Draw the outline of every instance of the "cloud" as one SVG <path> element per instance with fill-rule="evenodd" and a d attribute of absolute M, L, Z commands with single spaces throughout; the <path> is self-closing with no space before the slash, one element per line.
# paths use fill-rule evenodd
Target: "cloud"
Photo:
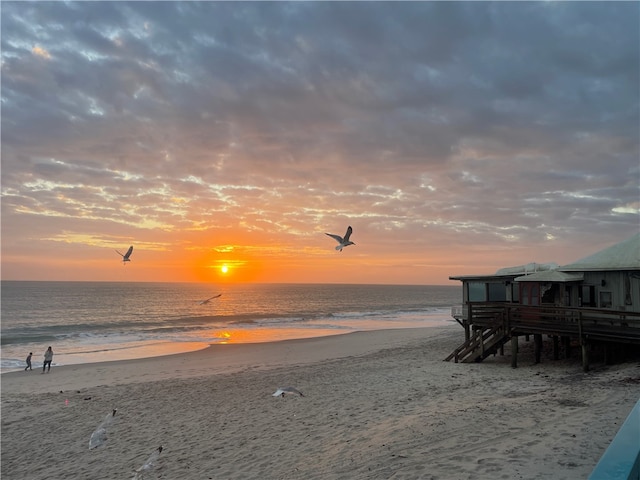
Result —
<path fill-rule="evenodd" d="M 462 249 L 473 243 L 498 248 L 520 242 L 553 241 L 562 255 L 568 245 L 581 245 L 586 255 L 594 249 L 586 234 L 602 242 L 610 238 L 612 224 L 622 238 L 638 229 L 639 90 L 638 4 L 622 2 L 393 2 L 155 2 L 9 3 L 2 10 L 2 196 L 3 251 L 8 253 L 68 232 L 80 240 L 114 228 L 130 237 L 156 231 L 162 244 L 177 242 L 181 232 L 259 231 L 268 244 L 288 243 L 290 234 L 302 238 L 357 220 L 360 232 L 369 232 L 380 259 L 401 239 L 407 239 L 406 256 L 423 257 L 427 243 Z M 27 227 L 34 223 L 48 226 L 40 235 L 30 237 Z"/>

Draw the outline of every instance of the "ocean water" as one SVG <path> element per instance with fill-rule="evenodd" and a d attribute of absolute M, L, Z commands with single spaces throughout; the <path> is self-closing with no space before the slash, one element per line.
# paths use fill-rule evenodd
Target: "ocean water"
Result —
<path fill-rule="evenodd" d="M 456 286 L 260 284 L 224 285 L 172 283 L 62 282 L 1 281 L 1 372 L 14 371 L 24 368 L 26 355 L 33 351 L 33 368 L 42 367 L 44 350 L 51 344 L 54 352 L 53 366 L 149 357 L 200 349 L 214 343 L 250 343 L 314 337 L 358 331 L 438 326 L 452 322 L 451 306 L 461 303 L 461 289 Z M 222 295 L 202 305 L 202 300 L 218 294 Z"/>

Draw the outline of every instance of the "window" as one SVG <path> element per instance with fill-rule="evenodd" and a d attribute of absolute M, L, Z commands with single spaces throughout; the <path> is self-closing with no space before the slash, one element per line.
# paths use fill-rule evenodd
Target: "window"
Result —
<path fill-rule="evenodd" d="M 548 304 L 553 304 L 556 300 L 559 295 L 559 287 L 556 283 L 551 285 L 546 285 L 543 287 L 541 287 L 541 292 L 542 296 L 541 299 L 541 303 Z"/>
<path fill-rule="evenodd" d="M 485 283 L 481 282 L 468 282 L 468 302 L 486 302 L 486 287 Z"/>
<path fill-rule="evenodd" d="M 521 282 L 522 286 L 522 290 L 521 291 L 522 295 L 521 302 L 524 305 L 539 306 L 539 284 L 531 282 Z"/>
<path fill-rule="evenodd" d="M 506 288 L 503 282 L 499 283 L 488 283 L 488 301 L 502 302 L 506 301 Z"/>
<path fill-rule="evenodd" d="M 583 285 L 580 291 L 580 306 L 587 307 L 595 307 L 595 286 Z"/>
<path fill-rule="evenodd" d="M 518 303 L 520 300 L 520 293 L 519 284 L 515 283 L 511 284 L 512 290 L 512 302 Z"/>
<path fill-rule="evenodd" d="M 610 292 L 605 292 L 603 291 L 599 293 L 600 308 L 611 308 L 612 306 L 612 293 Z"/>

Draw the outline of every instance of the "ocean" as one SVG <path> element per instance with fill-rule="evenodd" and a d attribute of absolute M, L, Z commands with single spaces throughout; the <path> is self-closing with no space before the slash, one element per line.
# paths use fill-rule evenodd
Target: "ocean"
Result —
<path fill-rule="evenodd" d="M 42 368 L 44 350 L 51 345 L 54 352 L 53 366 L 150 357 L 196 350 L 218 343 L 252 343 L 314 337 L 359 331 L 439 326 L 452 323 L 451 306 L 461 304 L 461 289 L 457 286 L 294 284 L 222 284 L 89 282 L 1 281 L 1 369 L 2 373 L 24 369 L 26 355 L 33 351 L 33 369 Z M 216 295 L 207 304 L 202 301 Z"/>

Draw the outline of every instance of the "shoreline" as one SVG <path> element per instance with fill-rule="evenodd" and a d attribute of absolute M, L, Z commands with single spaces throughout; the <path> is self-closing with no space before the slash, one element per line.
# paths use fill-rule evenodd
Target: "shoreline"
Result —
<path fill-rule="evenodd" d="M 453 318 L 438 314 L 426 317 L 419 322 L 414 321 L 363 321 L 336 320 L 333 327 L 323 326 L 314 326 L 312 322 L 308 323 L 304 327 L 293 325 L 271 327 L 249 328 L 234 327 L 207 329 L 208 334 L 214 333 L 213 337 L 195 339 L 187 337 L 167 340 L 156 339 L 117 344 L 96 344 L 88 346 L 77 345 L 71 346 L 62 344 L 57 346 L 53 341 L 54 351 L 53 365 L 58 367 L 126 360 L 133 360 L 185 353 L 201 350 L 215 345 L 234 344 L 249 344 L 270 343 L 291 340 L 300 340 L 368 331 L 425 328 L 431 328 L 454 324 Z M 25 361 L 17 359 L 16 347 L 12 346 L 3 346 L 3 365 L 10 363 L 0 369 L 0 376 L 12 373 L 24 371 Z M 22 352 L 31 351 L 35 352 L 33 364 L 35 369 L 42 367 L 41 354 L 49 343 L 36 347 L 21 348 Z"/>
<path fill-rule="evenodd" d="M 599 366 L 584 374 L 578 359 L 551 361 L 545 354 L 541 364 L 533 365 L 532 342 L 521 345 L 519 368 L 511 369 L 509 355 L 490 357 L 480 364 L 458 364 L 442 360 L 463 341 L 464 333 L 458 325 L 439 327 L 361 332 L 271 343 L 215 345 L 200 351 L 154 358 L 52 368 L 50 374 L 15 372 L 2 375 L 2 479 L 91 478 L 95 480 L 129 477 L 159 445 L 164 447 L 156 466 L 144 478 L 337 480 L 490 479 L 570 480 L 588 477 L 640 395 L 640 363 Z M 89 436 L 106 414 L 116 407 L 119 411 L 102 448 L 88 450 Z M 302 397 L 272 398 L 272 393 L 281 386 L 294 386 L 306 394 Z M 34 455 L 34 444 L 46 447 Z"/>
<path fill-rule="evenodd" d="M 229 374 L 248 369 L 268 369 L 305 364 L 361 355 L 387 346 L 391 348 L 403 344 L 423 330 L 454 329 L 454 324 L 444 327 L 425 327 L 345 332 L 322 336 L 250 343 L 211 344 L 200 349 L 157 356 L 99 362 L 53 366 L 49 374 L 42 374 L 39 368 L 31 372 L 19 371 L 6 372 L 0 375 L 0 383 L 3 393 L 7 387 L 14 393 L 33 393 L 34 389 L 56 392 L 67 390 L 74 390 L 106 384 L 113 385 L 213 375 Z M 32 375 L 42 375 L 43 379 L 33 384 Z"/>

